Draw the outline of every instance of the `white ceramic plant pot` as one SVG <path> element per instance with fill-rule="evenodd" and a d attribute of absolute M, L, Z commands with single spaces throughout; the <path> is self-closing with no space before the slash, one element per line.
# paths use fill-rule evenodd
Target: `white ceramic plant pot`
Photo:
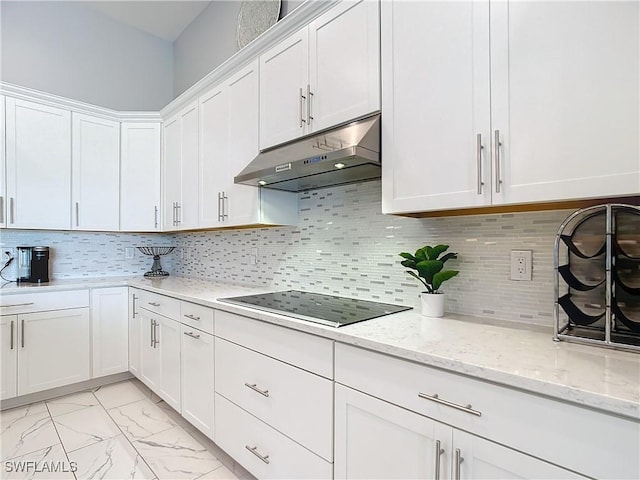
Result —
<path fill-rule="evenodd" d="M 445 295 L 442 293 L 436 293 L 432 294 L 424 292 L 420 294 L 421 304 L 421 315 L 429 317 L 442 317 L 444 314 L 444 303 Z"/>

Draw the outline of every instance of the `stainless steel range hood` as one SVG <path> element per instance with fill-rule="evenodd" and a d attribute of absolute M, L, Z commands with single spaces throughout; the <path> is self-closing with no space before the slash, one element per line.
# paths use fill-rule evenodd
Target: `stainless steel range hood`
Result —
<path fill-rule="evenodd" d="M 235 183 L 296 192 L 375 179 L 380 177 L 380 113 L 320 132 L 314 133 L 291 142 L 263 151 L 241 172 L 234 179 Z"/>

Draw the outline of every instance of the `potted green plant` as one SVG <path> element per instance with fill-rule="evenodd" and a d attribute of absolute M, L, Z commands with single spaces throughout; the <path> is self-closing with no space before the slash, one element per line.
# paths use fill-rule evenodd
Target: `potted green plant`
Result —
<path fill-rule="evenodd" d="M 444 265 L 448 260 L 457 258 L 457 253 L 450 252 L 445 254 L 449 247 L 448 245 L 437 245 L 433 247 L 427 245 L 417 250 L 414 255 L 404 252 L 399 254 L 405 259 L 400 264 L 409 269 L 407 272 L 419 281 L 426 287 L 426 291 L 421 292 L 422 315 L 432 317 L 442 317 L 444 314 L 444 294 L 438 290 L 444 282 L 456 276 L 460 272 L 453 270 L 444 270 Z"/>

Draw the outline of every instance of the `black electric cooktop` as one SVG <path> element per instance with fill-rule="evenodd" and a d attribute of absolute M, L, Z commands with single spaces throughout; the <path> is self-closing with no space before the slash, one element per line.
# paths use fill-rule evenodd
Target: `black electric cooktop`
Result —
<path fill-rule="evenodd" d="M 273 313 L 289 316 L 298 319 L 338 327 L 370 319 L 411 309 L 412 307 L 320 294 L 293 290 L 217 299 L 221 301 L 242 306 L 247 306 Z"/>

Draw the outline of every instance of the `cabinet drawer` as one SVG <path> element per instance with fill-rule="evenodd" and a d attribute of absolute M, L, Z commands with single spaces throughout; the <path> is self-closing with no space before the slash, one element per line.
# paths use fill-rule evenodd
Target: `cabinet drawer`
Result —
<path fill-rule="evenodd" d="M 208 333 L 213 334 L 214 328 L 214 311 L 212 308 L 188 302 L 181 301 L 180 306 L 180 322 L 188 325 Z"/>
<path fill-rule="evenodd" d="M 333 379 L 333 341 L 241 316 L 222 311 L 216 311 L 215 335 L 282 361 L 317 374 L 327 378 Z"/>
<path fill-rule="evenodd" d="M 216 393 L 215 398 L 215 442 L 219 446 L 256 477 L 262 479 L 332 479 L 332 465 L 251 415 Z M 308 413 L 313 416 L 313 411 Z M 254 453 L 248 449 L 254 449 Z"/>
<path fill-rule="evenodd" d="M 329 461 L 332 459 L 333 382 L 216 337 L 215 344 L 215 365 L 216 391 L 263 421 Z"/>
<path fill-rule="evenodd" d="M 180 300 L 144 290 L 137 290 L 138 299 L 137 304 L 139 307 L 158 314 L 174 319 L 180 318 Z"/>
<path fill-rule="evenodd" d="M 0 295 L 0 314 L 4 315 L 9 314 L 17 314 L 64 309 L 88 307 L 90 303 L 89 300 L 89 290 L 35 292 L 20 294 Z"/>
<path fill-rule="evenodd" d="M 599 478 L 640 478 L 640 465 L 637 460 L 637 453 L 640 449 L 639 422 L 584 408 L 560 401 L 473 379 L 460 375 L 342 344 L 336 344 L 336 381 L 379 398 L 421 414 L 583 474 Z M 419 394 L 438 395 L 438 400 L 443 400 L 465 408 L 470 404 L 472 409 L 479 412 L 479 416 L 428 399 L 420 398 Z"/>

